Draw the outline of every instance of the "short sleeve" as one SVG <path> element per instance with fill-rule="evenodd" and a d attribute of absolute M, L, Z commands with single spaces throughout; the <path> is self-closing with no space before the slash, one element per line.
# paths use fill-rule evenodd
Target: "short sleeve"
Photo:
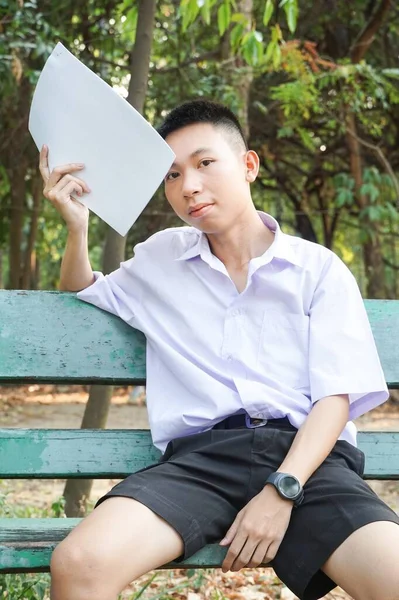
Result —
<path fill-rule="evenodd" d="M 350 419 L 354 419 L 386 401 L 389 396 L 385 380 L 367 314 L 356 280 L 348 268 L 335 254 L 331 253 L 325 264 L 314 294 L 310 310 L 309 353 L 309 368 L 311 399 L 313 403 L 329 395 L 348 394 L 350 401 Z"/>
<path fill-rule="evenodd" d="M 127 322 L 134 320 L 134 309 L 135 305 L 139 300 L 138 296 L 139 292 L 137 282 L 135 282 L 132 273 L 133 264 L 135 259 L 133 258 L 125 262 L 121 263 L 120 268 L 105 276 L 100 272 L 94 272 L 95 280 L 93 284 L 77 293 L 77 297 L 81 300 L 94 305 L 106 311 L 116 315 Z"/>

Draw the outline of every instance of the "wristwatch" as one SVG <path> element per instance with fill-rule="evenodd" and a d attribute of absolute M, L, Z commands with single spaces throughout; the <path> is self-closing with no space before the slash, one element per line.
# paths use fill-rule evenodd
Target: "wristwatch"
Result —
<path fill-rule="evenodd" d="M 284 499 L 290 500 L 294 502 L 294 507 L 298 507 L 302 502 L 304 498 L 304 492 L 299 480 L 294 475 L 278 472 L 274 472 L 267 478 L 266 483 L 274 486 L 280 496 Z"/>

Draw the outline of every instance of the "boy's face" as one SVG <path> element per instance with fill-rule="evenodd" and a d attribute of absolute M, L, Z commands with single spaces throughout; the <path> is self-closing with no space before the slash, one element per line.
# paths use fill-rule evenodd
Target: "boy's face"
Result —
<path fill-rule="evenodd" d="M 168 201 L 178 216 L 188 224 L 210 234 L 225 232 L 248 207 L 252 202 L 248 184 L 256 178 L 259 165 L 258 156 L 253 152 L 249 152 L 230 141 L 230 137 L 221 129 L 209 124 L 201 123 L 187 126 L 168 135 L 166 141 L 177 156 L 165 178 L 165 193 Z"/>

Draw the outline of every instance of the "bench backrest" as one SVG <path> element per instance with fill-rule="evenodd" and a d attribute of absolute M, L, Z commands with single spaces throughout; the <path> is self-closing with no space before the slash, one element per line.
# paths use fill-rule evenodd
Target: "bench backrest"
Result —
<path fill-rule="evenodd" d="M 145 339 L 142 333 L 132 328 L 118 318 L 78 299 L 74 293 L 41 291 L 14 291 L 0 290 L 0 383 L 52 382 L 83 383 L 108 383 L 124 385 L 145 383 Z M 399 300 L 366 300 L 365 303 L 382 363 L 387 383 L 391 387 L 399 387 L 399 346 L 397 339 L 399 332 Z"/>

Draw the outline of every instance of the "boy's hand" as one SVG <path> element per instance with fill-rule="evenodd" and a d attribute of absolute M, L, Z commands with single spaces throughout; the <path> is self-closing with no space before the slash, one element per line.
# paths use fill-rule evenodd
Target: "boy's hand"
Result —
<path fill-rule="evenodd" d="M 84 168 L 84 164 L 73 163 L 66 165 L 55 167 L 50 174 L 48 163 L 48 149 L 45 145 L 41 148 L 39 167 L 45 186 L 43 192 L 44 196 L 49 199 L 64 219 L 70 232 L 76 232 L 81 231 L 87 228 L 89 216 L 89 209 L 71 196 L 74 192 L 78 197 L 85 193 L 91 193 L 88 185 L 81 179 L 71 174 Z"/>
<path fill-rule="evenodd" d="M 264 489 L 247 504 L 238 514 L 220 545 L 231 545 L 222 565 L 222 572 L 237 571 L 244 567 L 255 568 L 261 564 L 271 562 L 276 554 L 288 527 L 293 506 L 293 502 L 281 498 L 273 486 L 267 484 Z"/>

